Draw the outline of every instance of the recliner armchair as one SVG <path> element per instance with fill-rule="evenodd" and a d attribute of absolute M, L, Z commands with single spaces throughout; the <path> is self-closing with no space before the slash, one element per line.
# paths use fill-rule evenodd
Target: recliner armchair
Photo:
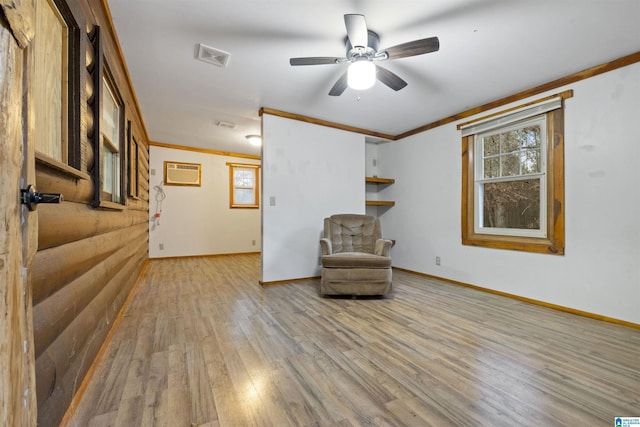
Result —
<path fill-rule="evenodd" d="M 322 267 L 320 287 L 320 295 L 386 295 L 392 291 L 392 274 L 390 252 L 392 241 L 381 238 L 381 229 L 379 219 L 370 215 L 348 214 L 338 214 L 324 219 L 324 237 L 320 239 L 322 254 Z"/>

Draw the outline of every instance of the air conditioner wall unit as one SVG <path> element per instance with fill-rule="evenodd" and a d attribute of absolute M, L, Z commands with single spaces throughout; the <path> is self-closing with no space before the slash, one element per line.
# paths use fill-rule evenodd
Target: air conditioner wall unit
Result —
<path fill-rule="evenodd" d="M 189 186 L 201 186 L 201 173 L 202 169 L 201 164 L 177 162 L 172 162 L 164 161 L 164 185 Z"/>

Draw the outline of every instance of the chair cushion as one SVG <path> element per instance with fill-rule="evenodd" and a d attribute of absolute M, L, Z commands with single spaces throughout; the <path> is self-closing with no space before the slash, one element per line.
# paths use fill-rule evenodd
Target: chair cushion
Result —
<path fill-rule="evenodd" d="M 326 268 L 391 268 L 391 258 L 372 254 L 357 252 L 342 252 L 336 254 L 326 255 L 322 257 L 322 265 Z"/>

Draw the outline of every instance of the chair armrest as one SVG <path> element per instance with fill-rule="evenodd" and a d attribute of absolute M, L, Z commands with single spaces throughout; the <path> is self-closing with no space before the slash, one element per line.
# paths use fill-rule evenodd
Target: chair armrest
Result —
<path fill-rule="evenodd" d="M 327 238 L 322 238 L 321 237 L 320 242 L 322 253 L 322 255 L 331 255 L 332 253 L 332 248 L 331 241 Z"/>
<path fill-rule="evenodd" d="M 375 255 L 388 257 L 390 254 L 390 250 L 392 246 L 392 242 L 391 240 L 383 239 L 379 239 L 376 241 L 375 248 Z"/>

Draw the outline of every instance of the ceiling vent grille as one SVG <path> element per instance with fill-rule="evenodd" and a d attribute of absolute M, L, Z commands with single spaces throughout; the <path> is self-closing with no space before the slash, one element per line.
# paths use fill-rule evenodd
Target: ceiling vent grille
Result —
<path fill-rule="evenodd" d="M 209 63 L 222 68 L 226 68 L 228 62 L 230 57 L 230 53 L 202 44 L 198 44 L 197 59 L 207 63 Z"/>
<path fill-rule="evenodd" d="M 223 128 L 234 129 L 236 128 L 236 124 L 231 122 L 221 121 L 217 121 L 217 126 Z"/>

